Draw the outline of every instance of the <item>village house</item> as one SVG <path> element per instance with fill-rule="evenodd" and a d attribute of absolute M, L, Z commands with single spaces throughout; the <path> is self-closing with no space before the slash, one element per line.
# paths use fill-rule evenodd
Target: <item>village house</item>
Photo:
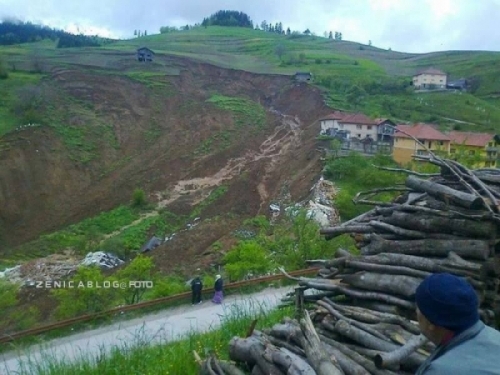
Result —
<path fill-rule="evenodd" d="M 375 139 L 379 142 L 385 142 L 392 143 L 396 125 L 394 122 L 389 119 L 385 118 L 378 118 L 373 121 L 376 123 L 377 127 L 377 139 Z"/>
<path fill-rule="evenodd" d="M 294 76 L 295 81 L 300 82 L 308 82 L 312 81 L 313 77 L 312 73 L 308 72 L 296 72 Z"/>
<path fill-rule="evenodd" d="M 420 71 L 415 75 L 413 77 L 413 86 L 417 89 L 441 89 L 446 88 L 447 82 L 447 74 L 440 70 L 433 68 L 429 68 Z"/>
<path fill-rule="evenodd" d="M 361 113 L 354 114 L 348 114 L 338 121 L 339 130 L 343 130 L 349 133 L 351 138 L 356 138 L 360 140 L 367 138 L 369 138 L 373 140 L 377 140 L 378 132 L 377 125 L 375 121 L 371 119 L 367 116 Z"/>
<path fill-rule="evenodd" d="M 430 151 L 440 151 L 446 154 L 449 154 L 451 141 L 449 137 L 439 131 L 433 125 L 418 123 L 420 124 L 408 125 L 397 125 L 396 132 L 394 133 L 393 158 L 398 164 L 405 164 L 411 162 L 414 156 L 425 156 L 428 154 L 427 150 L 415 141 L 412 137 L 418 139 L 420 143 L 424 144 Z"/>
<path fill-rule="evenodd" d="M 483 133 L 466 132 L 452 131 L 447 134 L 451 141 L 450 150 L 450 158 L 458 158 L 462 156 L 468 156 L 473 158 L 477 161 L 474 166 L 478 168 L 485 167 L 496 167 L 500 149 L 500 136 L 495 134 Z"/>
<path fill-rule="evenodd" d="M 137 50 L 137 60 L 143 62 L 149 62 L 153 61 L 153 57 L 155 54 L 153 51 L 146 47 L 142 47 L 138 49 Z"/>
<path fill-rule="evenodd" d="M 331 129 L 335 130 L 339 130 L 339 125 L 338 121 L 340 120 L 348 114 L 345 113 L 340 111 L 336 111 L 332 113 L 328 115 L 327 115 L 319 120 L 320 124 L 320 134 L 322 135 L 326 135 L 330 133 L 329 130 Z"/>

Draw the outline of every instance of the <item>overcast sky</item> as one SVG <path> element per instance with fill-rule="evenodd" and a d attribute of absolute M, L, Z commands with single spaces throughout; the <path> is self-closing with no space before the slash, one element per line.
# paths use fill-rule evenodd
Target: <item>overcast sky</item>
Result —
<path fill-rule="evenodd" d="M 161 26 L 179 26 L 196 23 L 218 10 L 225 9 L 242 11 L 248 14 L 254 22 L 260 24 L 263 19 L 274 23 L 281 21 L 285 28 L 302 31 L 307 28 L 319 35 L 323 35 L 324 31 L 341 31 L 344 39 L 364 43 L 371 40 L 374 46 L 408 52 L 425 52 L 455 49 L 478 50 L 500 50 L 500 0 L 17 0 L 0 0 L 0 18 L 11 17 L 44 24 L 74 32 L 79 31 L 111 37 L 131 38 L 135 29 L 147 30 L 149 35 L 158 33 Z"/>

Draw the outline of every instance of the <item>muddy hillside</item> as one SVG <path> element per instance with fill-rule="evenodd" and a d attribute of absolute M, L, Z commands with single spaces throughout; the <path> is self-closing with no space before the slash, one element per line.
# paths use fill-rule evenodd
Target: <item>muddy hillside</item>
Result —
<path fill-rule="evenodd" d="M 0 251 L 20 245 L 39 236 L 130 201 L 134 188 L 143 188 L 152 200 L 176 213 L 187 212 L 222 182 L 229 187 L 223 201 L 203 214 L 207 216 L 230 211 L 239 217 L 269 212 L 269 204 L 286 186 L 293 199 L 300 199 L 307 194 L 321 167 L 315 141 L 318 132 L 316 120 L 328 111 L 318 90 L 305 84 L 295 84 L 289 76 L 258 75 L 240 71 L 223 69 L 182 59 L 168 58 L 165 63 L 176 67 L 178 74 L 151 77 L 140 72 L 118 75 L 117 70 L 91 69 L 76 65 L 69 69 L 53 68 L 50 75 L 43 80 L 40 90 L 44 98 L 43 112 L 47 117 L 44 126 L 31 127 L 5 135 L 0 145 Z M 200 241 L 210 243 L 231 229 L 230 225 L 223 228 L 200 228 Z M 230 98 L 237 98 L 236 106 Z"/>

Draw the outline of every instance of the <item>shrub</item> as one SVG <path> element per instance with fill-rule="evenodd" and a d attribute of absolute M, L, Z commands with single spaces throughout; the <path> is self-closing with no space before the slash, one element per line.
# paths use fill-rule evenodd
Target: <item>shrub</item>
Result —
<path fill-rule="evenodd" d="M 132 206 L 137 207 L 142 207 L 146 205 L 147 201 L 145 191 L 142 189 L 137 188 L 137 189 L 134 190 L 132 197 Z"/>

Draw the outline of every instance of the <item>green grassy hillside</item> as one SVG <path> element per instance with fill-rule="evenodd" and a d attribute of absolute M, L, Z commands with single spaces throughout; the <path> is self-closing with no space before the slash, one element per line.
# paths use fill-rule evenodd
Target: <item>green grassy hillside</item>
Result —
<path fill-rule="evenodd" d="M 347 110 L 362 111 L 371 116 L 387 116 L 400 121 L 421 121 L 438 123 L 447 128 L 495 131 L 500 119 L 500 52 L 447 51 L 422 54 L 411 54 L 386 50 L 353 42 L 332 40 L 323 37 L 300 35 L 280 35 L 251 29 L 210 26 L 120 41 L 97 48 L 81 48 L 55 49 L 55 43 L 45 42 L 5 47 L 0 47 L 0 51 L 11 67 L 28 69 L 38 60 L 51 67 L 87 66 L 92 69 L 104 69 L 113 74 L 126 74 L 137 79 L 154 79 L 156 73 L 179 74 L 178 70 L 166 61 L 169 55 L 182 56 L 227 68 L 239 69 L 264 74 L 292 74 L 297 71 L 311 71 L 315 77 L 315 83 L 326 89 L 328 103 L 333 107 Z M 472 93 L 457 94 L 449 92 L 426 94 L 415 94 L 409 84 L 412 75 L 418 69 L 431 66 L 439 68 L 449 73 L 450 79 L 467 78 L 474 79 L 477 83 Z M 142 46 L 149 47 L 157 53 L 155 62 L 146 67 L 134 62 L 135 49 Z M 15 120 L 9 114 L 0 126 L 0 131 L 11 128 Z M 20 80 L 26 81 L 26 77 L 12 75 L 9 86 L 21 84 Z M 8 99 L 0 104 L 0 113 L 7 113 Z M 10 90 L 4 83 L 0 83 L 3 90 Z"/>

